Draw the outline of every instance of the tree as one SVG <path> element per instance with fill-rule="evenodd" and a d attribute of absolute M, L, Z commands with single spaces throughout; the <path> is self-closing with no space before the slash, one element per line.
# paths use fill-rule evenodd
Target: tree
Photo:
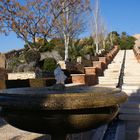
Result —
<path fill-rule="evenodd" d="M 128 34 L 126 32 L 122 32 L 120 42 L 120 48 L 123 49 L 132 49 L 134 47 L 135 43 L 135 39 L 136 40 L 133 36 L 126 35 Z"/>
<path fill-rule="evenodd" d="M 58 35 L 64 39 L 65 53 L 65 61 L 67 61 L 69 57 L 68 54 L 68 53 L 70 42 L 71 41 L 76 37 L 82 32 L 84 28 L 83 23 L 82 13 L 85 12 L 85 11 L 87 7 L 89 2 L 87 1 L 89 0 L 75 0 L 75 3 L 72 5 L 67 6 L 67 8 L 63 8 L 68 3 L 69 3 L 69 0 L 63 0 L 61 6 L 62 6 L 63 10 L 63 11 L 59 17 L 56 21 L 56 25 L 58 26 L 56 26 L 58 33 Z"/>
<path fill-rule="evenodd" d="M 85 57 L 87 54 L 93 56 L 94 54 L 93 44 L 94 44 L 92 37 L 88 37 L 90 38 L 85 38 L 81 40 L 80 39 L 73 41 L 70 47 L 69 46 L 70 59 L 76 61 L 77 57 L 80 56 L 83 58 L 85 58 Z"/>
<path fill-rule="evenodd" d="M 108 47 L 109 45 L 111 49 L 114 45 L 119 45 L 120 43 L 120 35 L 115 31 L 113 31 L 109 33 L 106 40 Z"/>
<path fill-rule="evenodd" d="M 74 5 L 75 1 L 74 0 L 70 0 L 63 6 L 62 7 L 62 2 L 66 0 L 51 0 L 53 1 L 47 0 L 26 0 L 23 2 L 19 2 L 16 0 L 1 0 L 0 3 L 0 23 L 1 31 L 3 31 L 7 32 L 12 31 L 16 33 L 18 38 L 20 38 L 25 41 L 29 48 L 33 50 L 39 50 L 41 46 L 37 46 L 37 38 L 42 38 L 45 44 L 48 38 L 52 38 L 55 35 L 56 31 L 54 27 L 56 26 L 56 21 L 62 12 L 67 9 L 68 6 L 73 5 Z"/>
<path fill-rule="evenodd" d="M 103 20 L 101 20 L 100 25 L 100 30 L 99 37 L 100 49 L 105 49 L 106 45 L 107 33 L 107 26 L 106 28 L 105 24 Z"/>
<path fill-rule="evenodd" d="M 96 46 L 96 54 L 98 54 L 101 47 L 102 45 L 104 49 L 105 45 L 105 42 L 107 34 L 107 30 L 102 17 L 100 13 L 99 0 L 95 0 L 94 2 L 94 6 L 92 7 L 91 8 L 92 19 L 91 17 L 92 21 L 91 19 L 92 30 L 91 28 L 93 38 Z M 101 46 L 98 45 L 102 44 L 101 45 Z"/>

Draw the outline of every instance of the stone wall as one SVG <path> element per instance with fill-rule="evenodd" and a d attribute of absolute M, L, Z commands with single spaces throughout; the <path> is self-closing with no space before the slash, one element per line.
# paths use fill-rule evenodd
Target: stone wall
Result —
<path fill-rule="evenodd" d="M 5 68 L 6 64 L 6 59 L 5 54 L 0 53 L 0 68 Z"/>
<path fill-rule="evenodd" d="M 21 79 L 35 79 L 35 73 L 33 72 L 23 72 L 19 73 L 8 73 L 8 80 L 12 80 Z"/>
<path fill-rule="evenodd" d="M 4 68 L 0 68 L 0 80 L 6 80 L 8 77 L 7 72 Z"/>

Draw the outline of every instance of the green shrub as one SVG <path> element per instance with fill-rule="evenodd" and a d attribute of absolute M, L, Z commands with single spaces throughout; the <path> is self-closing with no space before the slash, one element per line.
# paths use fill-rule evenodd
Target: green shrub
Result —
<path fill-rule="evenodd" d="M 25 53 L 24 58 L 25 56 L 25 61 L 29 64 L 31 62 L 36 62 L 40 60 L 40 53 L 38 51 L 30 50 L 26 52 Z"/>
<path fill-rule="evenodd" d="M 48 72 L 54 72 L 55 68 L 57 67 L 57 63 L 55 59 L 53 58 L 48 58 L 44 60 L 43 69 L 44 70 Z"/>

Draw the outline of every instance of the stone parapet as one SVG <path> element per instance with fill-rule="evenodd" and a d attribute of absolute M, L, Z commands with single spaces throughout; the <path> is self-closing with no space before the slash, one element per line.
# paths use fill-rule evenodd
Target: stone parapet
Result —
<path fill-rule="evenodd" d="M 96 85 L 98 82 L 98 77 L 94 74 L 71 74 L 72 78 L 72 83 L 79 83 L 89 86 Z"/>
<path fill-rule="evenodd" d="M 34 79 L 35 77 L 35 73 L 33 72 L 21 72 L 19 73 L 8 73 L 8 80 L 12 80 L 23 79 Z"/>

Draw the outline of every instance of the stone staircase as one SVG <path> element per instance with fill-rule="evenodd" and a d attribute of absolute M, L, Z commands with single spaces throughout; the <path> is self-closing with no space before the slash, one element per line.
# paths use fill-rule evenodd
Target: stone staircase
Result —
<path fill-rule="evenodd" d="M 128 101 L 123 104 L 120 106 L 119 115 L 120 123 L 118 124 L 116 133 L 115 140 L 140 140 L 140 65 L 136 59 L 134 54 L 133 50 L 126 50 L 125 64 L 124 71 L 123 81 L 122 90 L 126 92 L 128 96 Z M 124 51 L 121 51 L 121 49 L 114 59 L 112 63 L 108 65 L 108 70 L 107 68 L 104 72 L 104 76 L 100 76 L 99 79 L 99 86 L 115 87 L 117 86 L 121 70 L 122 63 L 123 61 Z"/>
<path fill-rule="evenodd" d="M 126 102 L 120 106 L 120 110 L 119 119 L 122 120 L 123 126 L 121 123 L 122 127 L 120 127 L 119 126 L 120 131 L 118 131 L 118 135 L 119 135 L 117 140 L 140 140 L 140 65 L 137 61 L 134 55 L 133 50 L 127 50 L 126 53 L 125 65 L 123 81 L 122 90 L 126 92 L 129 97 L 127 102 Z M 121 135 L 122 128 L 125 134 Z"/>
<path fill-rule="evenodd" d="M 107 68 L 104 72 L 104 76 L 100 76 L 98 80 L 99 84 L 97 86 L 113 87 L 116 87 L 118 83 L 119 75 L 120 77 L 120 72 L 123 60 L 124 54 L 124 50 L 120 50 L 116 56 L 115 57 L 111 64 L 108 65 L 108 70 Z"/>

